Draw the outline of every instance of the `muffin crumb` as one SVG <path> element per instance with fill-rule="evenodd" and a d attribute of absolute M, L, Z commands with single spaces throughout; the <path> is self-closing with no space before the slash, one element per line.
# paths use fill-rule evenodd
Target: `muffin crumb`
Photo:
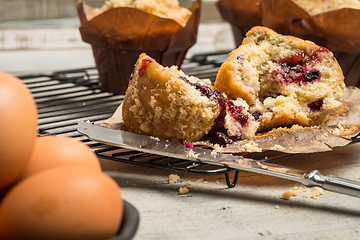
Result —
<path fill-rule="evenodd" d="M 168 182 L 169 180 L 169 184 L 172 184 L 180 181 L 180 176 L 176 174 L 170 174 L 169 177 Z"/>
<path fill-rule="evenodd" d="M 310 188 L 304 187 L 295 186 L 289 190 L 283 193 L 282 193 L 281 197 L 285 200 L 289 200 L 292 196 L 296 197 L 301 196 L 304 198 L 311 198 L 316 199 L 321 195 L 323 195 L 323 189 L 319 187 L 315 187 L 312 191 Z"/>
<path fill-rule="evenodd" d="M 272 147 L 271 146 L 271 150 L 283 150 L 284 147 L 280 145 L 276 144 Z"/>
<path fill-rule="evenodd" d="M 289 200 L 290 199 L 292 195 L 290 191 L 287 191 L 285 192 L 280 196 L 285 200 Z"/>
<path fill-rule="evenodd" d="M 182 195 L 187 194 L 189 191 L 190 190 L 186 187 L 180 187 L 179 190 L 179 194 Z"/>
<path fill-rule="evenodd" d="M 259 148 L 257 144 L 252 140 L 242 146 L 244 149 L 245 150 L 249 152 L 262 152 L 262 148 Z"/>

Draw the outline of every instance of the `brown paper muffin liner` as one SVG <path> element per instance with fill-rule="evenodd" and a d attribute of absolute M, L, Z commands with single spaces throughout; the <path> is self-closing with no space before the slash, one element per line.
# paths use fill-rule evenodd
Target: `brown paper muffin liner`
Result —
<path fill-rule="evenodd" d="M 115 94 L 125 94 L 132 71 L 137 60 L 140 54 L 144 52 L 153 58 L 164 66 L 176 65 L 180 68 L 182 63 L 189 48 L 195 44 L 197 37 L 198 26 L 200 20 L 201 0 L 196 0 L 192 5 L 191 9 L 192 14 L 185 27 L 183 27 L 173 20 L 159 17 L 142 11 L 137 9 L 124 7 L 111 9 L 88 21 L 87 16 L 93 9 L 81 1 L 77 0 L 77 10 L 81 25 L 79 29 L 83 40 L 91 45 L 95 61 L 99 74 L 100 83 L 103 90 Z"/>
<path fill-rule="evenodd" d="M 259 0 L 259 12 L 263 25 L 272 29 L 281 34 L 286 34 L 312 41 L 319 45 L 327 48 L 333 52 L 343 70 L 346 85 L 351 86 L 360 86 L 360 31 L 357 30 L 360 19 L 360 10 L 356 9 L 346 8 L 330 11 L 311 16 L 302 8 L 290 0 Z"/>
<path fill-rule="evenodd" d="M 248 30 L 252 27 L 258 25 L 262 25 L 270 28 L 279 33 L 293 36 L 312 41 L 319 45 L 327 48 L 333 52 L 343 71 L 346 85 L 351 86 L 360 86 L 360 31 L 357 30 L 360 19 L 360 10 L 347 8 L 322 13 L 311 17 L 306 11 L 291 0 L 262 0 L 254 1 L 246 0 L 242 1 L 230 0 L 218 0 L 217 5 L 223 19 L 231 24 L 236 45 L 240 46 Z"/>
<path fill-rule="evenodd" d="M 360 130 L 360 89 L 353 86 L 345 87 L 344 94 L 343 104 L 325 119 L 323 124 L 317 128 L 311 127 L 304 127 L 294 126 L 290 128 L 277 128 L 264 133 L 258 133 L 255 138 L 237 141 L 226 147 L 222 148 L 212 144 L 208 140 L 193 142 L 194 145 L 201 145 L 210 147 L 219 152 L 230 153 L 246 153 L 255 151 L 250 146 L 255 146 L 261 151 L 272 150 L 287 153 L 312 153 L 330 151 L 336 147 L 346 146 L 351 143 L 353 137 L 359 134 Z M 123 123 L 122 108 L 121 104 L 110 118 L 104 121 L 101 125 L 115 130 L 121 129 L 127 131 Z"/>
<path fill-rule="evenodd" d="M 259 1 L 251 0 L 241 0 L 243 1 L 235 0 L 217 0 L 216 5 L 222 18 L 231 25 L 236 46 L 240 46 L 244 37 L 246 36 L 246 34 L 252 27 L 261 25 L 261 18 L 258 10 L 257 3 Z"/>

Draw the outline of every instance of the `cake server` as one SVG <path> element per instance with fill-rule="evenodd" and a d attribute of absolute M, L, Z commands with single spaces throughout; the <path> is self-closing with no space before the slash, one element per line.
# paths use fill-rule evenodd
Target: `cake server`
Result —
<path fill-rule="evenodd" d="M 308 187 L 320 187 L 326 190 L 356 197 L 360 197 L 360 182 L 342 178 L 331 175 L 324 176 L 317 170 L 306 172 L 271 163 L 261 161 L 225 153 L 219 153 L 212 150 L 195 147 L 188 147 L 178 143 L 142 135 L 120 130 L 115 130 L 83 121 L 79 121 L 77 131 L 94 141 L 110 145 L 143 152 L 170 157 L 175 158 L 182 159 L 223 166 L 227 166 L 234 169 L 247 171 L 295 181 L 300 183 Z"/>

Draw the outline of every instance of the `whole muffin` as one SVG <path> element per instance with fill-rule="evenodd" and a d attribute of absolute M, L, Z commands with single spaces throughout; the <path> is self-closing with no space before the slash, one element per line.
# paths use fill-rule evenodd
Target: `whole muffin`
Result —
<path fill-rule="evenodd" d="M 305 10 L 312 16 L 329 11 L 345 8 L 349 8 L 360 9 L 360 1 L 358 0 L 293 0 L 294 2 Z"/>
<path fill-rule="evenodd" d="M 341 105 L 345 85 L 342 70 L 333 55 L 330 51 L 311 42 L 290 36 L 281 35 L 266 27 L 254 27 L 248 33 L 242 45 L 231 53 L 220 68 L 213 88 L 226 94 L 229 99 L 243 98 L 250 106 L 249 111 L 255 118 L 260 120 L 259 132 L 281 126 L 289 126 L 296 124 L 303 126 L 321 125 L 323 119 L 334 109 Z"/>
<path fill-rule="evenodd" d="M 95 61 L 96 67 L 99 73 L 100 84 L 103 90 L 115 94 L 125 94 L 129 79 L 139 55 L 144 52 L 160 63 L 165 66 L 175 65 L 181 67 L 183 61 L 189 48 L 196 42 L 198 26 L 200 19 L 201 0 L 197 0 L 193 2 L 190 10 L 180 6 L 178 0 L 172 0 L 168 1 L 162 0 L 108 0 L 101 8 L 95 9 L 87 5 L 80 0 L 77 0 L 77 8 L 81 25 L 79 29 L 83 40 L 91 45 Z"/>

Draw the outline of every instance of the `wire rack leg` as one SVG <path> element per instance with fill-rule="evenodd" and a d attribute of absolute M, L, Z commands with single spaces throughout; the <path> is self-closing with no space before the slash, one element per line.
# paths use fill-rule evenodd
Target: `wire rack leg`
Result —
<path fill-rule="evenodd" d="M 225 173 L 225 179 L 228 187 L 231 188 L 235 187 L 235 186 L 238 180 L 239 172 L 240 171 L 236 171 L 234 177 L 233 182 L 231 183 L 229 178 L 229 174 L 227 173 Z"/>

